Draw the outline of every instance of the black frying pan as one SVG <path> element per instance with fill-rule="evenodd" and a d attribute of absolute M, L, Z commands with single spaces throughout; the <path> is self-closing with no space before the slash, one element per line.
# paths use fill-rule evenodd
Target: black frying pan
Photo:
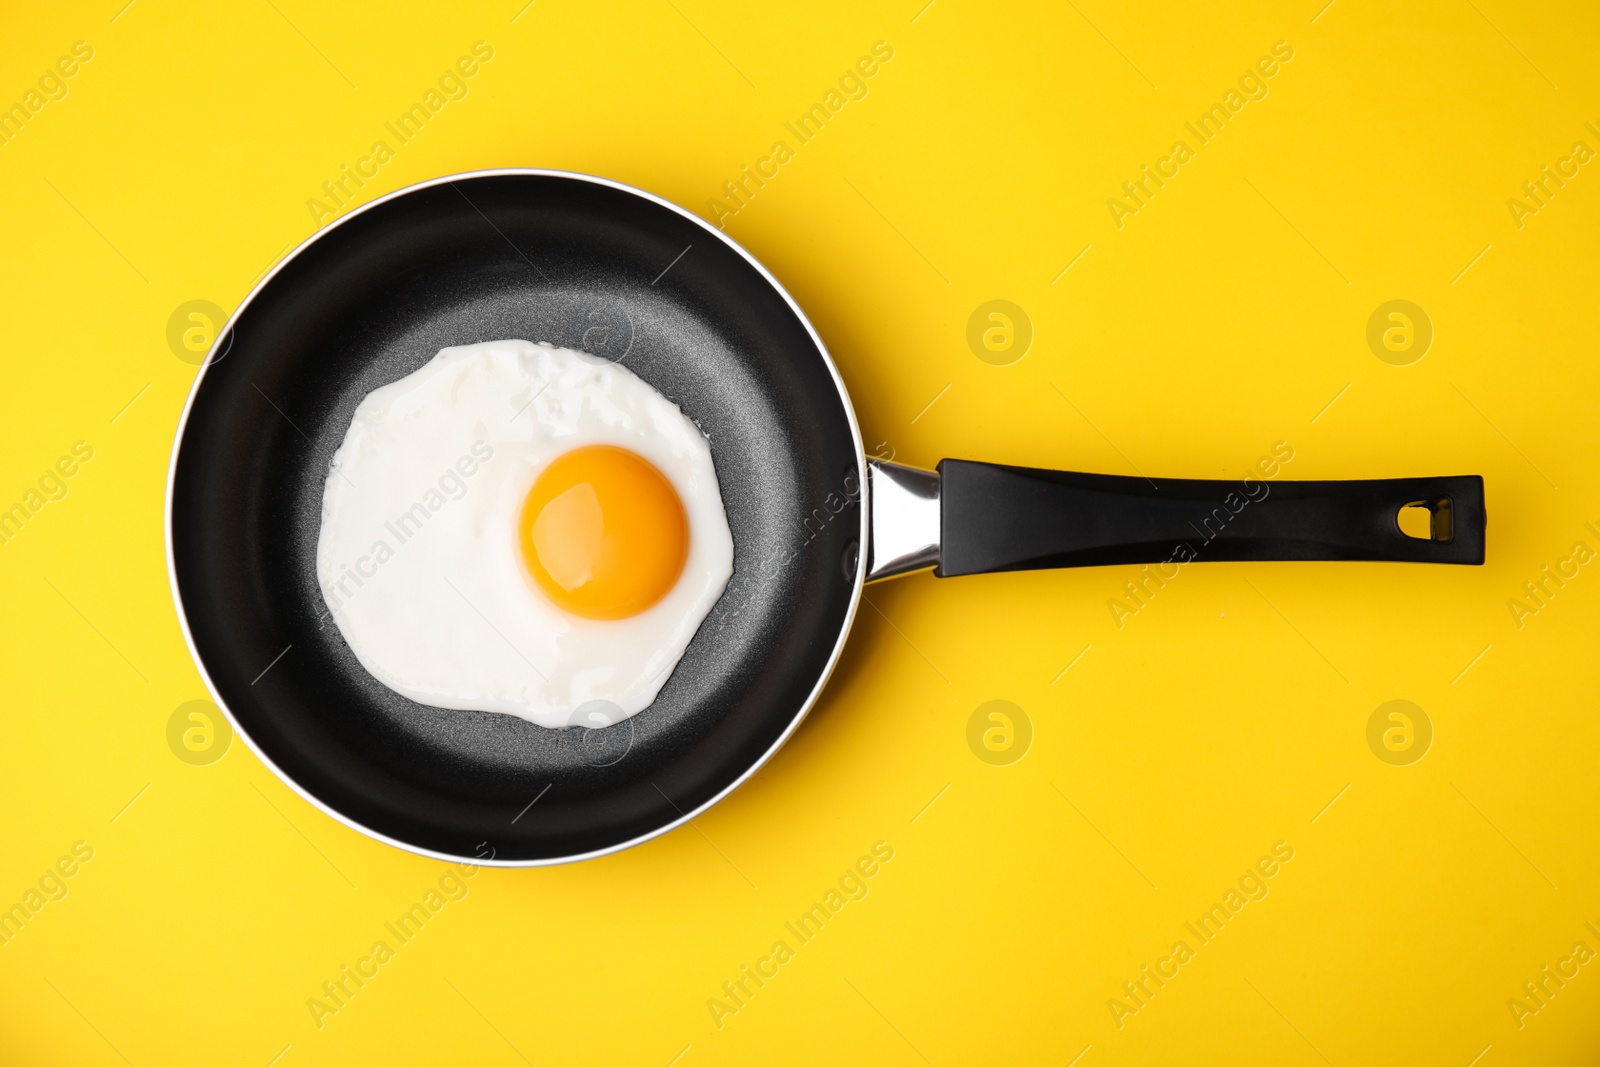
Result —
<path fill-rule="evenodd" d="M 848 396 L 820 339 L 786 292 L 750 255 L 697 217 L 646 193 L 589 176 L 519 169 L 463 175 L 411 187 L 352 212 L 302 245 L 256 288 L 215 341 L 181 421 L 167 489 L 168 558 L 180 621 L 211 691 L 255 753 L 307 799 L 360 831 L 422 854 L 527 866 L 595 856 L 646 840 L 694 816 L 748 778 L 800 724 L 840 653 L 865 581 L 935 566 L 940 576 L 1037 567 L 1168 561 L 1186 550 L 1199 560 L 1324 559 L 1483 562 L 1483 481 L 1473 476 L 1357 482 L 1244 483 L 1159 480 L 1054 472 L 947 460 L 933 473 L 866 460 Z M 709 437 L 735 550 L 735 575 L 652 706 L 606 729 L 549 730 L 510 715 L 428 708 L 387 689 L 361 667 L 330 619 L 314 576 L 324 480 L 358 403 L 372 390 L 417 370 L 443 347 L 509 338 L 545 341 L 617 359 L 683 409 Z M 1396 514 L 1412 503 L 1433 513 L 1431 540 L 1403 535 Z"/>

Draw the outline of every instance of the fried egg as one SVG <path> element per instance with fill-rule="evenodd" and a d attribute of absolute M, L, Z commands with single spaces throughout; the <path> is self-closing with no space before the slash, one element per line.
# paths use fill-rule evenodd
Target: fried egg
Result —
<path fill-rule="evenodd" d="M 545 727 L 604 726 L 647 708 L 664 684 L 732 575 L 733 547 L 708 440 L 678 407 L 625 367 L 581 352 L 517 339 L 445 348 L 421 369 L 368 395 L 359 405 L 326 480 L 317 557 L 317 577 L 330 617 L 363 667 L 386 686 L 423 705 L 514 714 Z"/>

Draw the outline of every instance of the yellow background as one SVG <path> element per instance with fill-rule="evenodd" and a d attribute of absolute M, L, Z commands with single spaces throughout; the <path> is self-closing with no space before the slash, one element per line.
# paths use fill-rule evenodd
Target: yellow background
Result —
<path fill-rule="evenodd" d="M 96 54 L 1 152 L 0 506 L 14 503 L 79 439 L 96 455 L 0 554 L 4 739 L 0 746 L 0 906 L 10 906 L 80 839 L 95 855 L 0 954 L 0 1061 L 19 1064 L 676 1063 L 1436 1064 L 1589 1063 L 1600 1053 L 1600 966 L 1588 965 L 1520 1028 L 1506 1003 L 1600 924 L 1600 729 L 1594 703 L 1600 580 L 1585 568 L 1519 630 L 1506 603 L 1600 521 L 1593 310 L 1600 179 L 1592 162 L 1519 230 L 1505 202 L 1600 124 L 1599 16 L 1591 5 L 1472 2 L 1196 5 L 817 3 L 776 8 L 701 0 L 351 5 L 110 1 L 6 6 L 0 33 L 0 104 L 17 100 L 79 39 Z M 620 179 L 697 210 L 758 158 L 878 40 L 895 56 L 727 227 L 796 295 L 838 360 L 870 446 L 926 466 L 946 455 L 1115 473 L 1228 478 L 1287 440 L 1286 478 L 1483 474 L 1491 519 L 1486 567 L 1209 563 L 1187 568 L 1119 630 L 1107 606 L 1134 567 L 903 582 L 871 588 L 840 668 L 808 723 L 762 773 L 691 826 L 617 856 L 550 870 L 487 870 L 320 1030 L 305 1003 L 449 869 L 351 832 L 298 798 L 238 743 L 209 767 L 181 763 L 165 742 L 172 710 L 205 695 L 170 604 L 162 541 L 163 492 L 173 432 L 196 369 L 167 347 L 168 316 L 195 298 L 233 309 L 272 262 L 313 230 L 307 203 L 479 39 L 496 55 L 361 194 L 365 198 L 447 172 L 498 166 L 562 167 Z M 706 1005 L 878 840 L 895 850 L 870 887 L 720 1029 Z M 1296 850 L 1269 887 L 1119 1030 L 1107 1005 L 1279 840 Z M 1419 363 L 1393 367 L 1366 346 L 1367 317 L 1396 297 L 1425 308 L 1436 338 Z M 992 298 L 1024 307 L 1036 337 L 1020 362 L 994 367 L 967 348 L 967 317 Z M 1391 698 L 1424 708 L 1435 738 L 1421 762 L 1391 767 L 1367 747 L 1367 718 Z M 1295 55 L 1213 143 L 1198 148 L 1184 130 L 1280 39 Z M 1023 707 L 1035 736 L 1021 761 L 993 767 L 967 747 L 967 718 L 991 698 Z M 1105 202 L 1182 137 L 1197 156 L 1119 230 Z"/>

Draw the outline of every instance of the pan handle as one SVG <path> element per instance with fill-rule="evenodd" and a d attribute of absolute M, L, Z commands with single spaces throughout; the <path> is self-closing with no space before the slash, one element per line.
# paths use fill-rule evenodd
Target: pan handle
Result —
<path fill-rule="evenodd" d="M 947 459 L 939 463 L 939 535 L 937 575 L 944 577 L 999 571 L 1173 561 L 1372 560 L 1480 565 L 1484 562 L 1486 518 L 1482 477 L 1475 475 L 1422 478 L 1302 481 L 1153 479 L 1038 469 Z M 1401 531 L 1398 513 L 1410 505 L 1429 511 L 1431 538 L 1415 537 Z"/>

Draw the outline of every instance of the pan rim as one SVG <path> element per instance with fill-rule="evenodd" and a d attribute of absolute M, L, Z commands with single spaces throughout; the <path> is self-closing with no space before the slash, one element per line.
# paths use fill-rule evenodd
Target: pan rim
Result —
<path fill-rule="evenodd" d="M 761 769 L 791 737 L 820 697 L 843 652 L 863 594 L 870 522 L 870 489 L 863 441 L 853 404 L 835 362 L 813 324 L 789 292 L 756 257 L 720 229 L 681 206 L 644 189 L 604 177 L 562 169 L 506 167 L 456 172 L 401 187 L 355 208 L 312 233 L 260 277 L 217 332 L 188 392 L 175 432 L 167 474 L 163 512 L 163 536 L 169 588 L 187 651 L 207 690 L 237 736 L 273 775 L 322 812 L 361 834 L 407 852 L 444 861 L 505 868 L 545 867 L 594 859 L 640 845 L 686 824 L 728 796 Z M 422 847 L 384 834 L 335 809 L 300 784 L 269 758 L 242 726 L 221 695 L 197 649 L 178 585 L 173 539 L 173 506 L 176 474 L 187 423 L 200 388 L 223 339 L 229 337 L 239 317 L 275 276 L 309 247 L 350 220 L 389 201 L 414 192 L 460 180 L 501 176 L 535 176 L 580 181 L 631 194 L 667 209 L 695 224 L 744 259 L 786 303 L 810 337 L 834 384 L 850 428 L 860 493 L 858 549 L 849 605 L 836 640 L 818 680 L 776 740 L 736 778 L 705 802 L 659 827 L 613 845 L 580 853 L 524 860 L 503 860 L 490 856 L 467 857 Z"/>

